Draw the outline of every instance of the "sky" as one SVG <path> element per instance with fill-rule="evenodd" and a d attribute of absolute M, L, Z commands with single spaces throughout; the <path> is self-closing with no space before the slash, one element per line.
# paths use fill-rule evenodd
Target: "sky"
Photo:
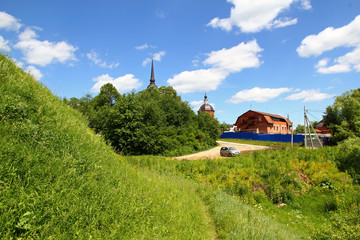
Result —
<path fill-rule="evenodd" d="M 89 93 L 95 96 L 103 84 L 112 83 L 120 93 L 143 90 L 149 85 L 152 58 L 154 62 L 155 81 L 158 86 L 172 86 L 178 93 L 196 112 L 203 102 L 206 91 L 209 103 L 215 108 L 215 116 L 219 121 L 234 124 L 239 116 L 249 110 L 289 116 L 294 125 L 302 124 L 304 107 L 308 110 L 308 116 L 311 121 L 320 121 L 327 106 L 332 105 L 336 96 L 360 87 L 360 0 L 167 0 L 112 0 L 94 1 L 2 0 L 0 6 L 0 51 L 14 60 L 18 66 L 31 74 L 59 97 L 82 97 Z"/>

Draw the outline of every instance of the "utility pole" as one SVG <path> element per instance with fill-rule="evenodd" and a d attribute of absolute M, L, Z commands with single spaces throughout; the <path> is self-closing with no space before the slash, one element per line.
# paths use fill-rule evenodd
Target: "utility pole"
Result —
<path fill-rule="evenodd" d="M 306 135 L 307 137 L 306 130 L 306 109 L 304 105 L 304 131 L 305 137 L 304 135 L 304 140 L 305 150 L 307 147 L 307 142 Z"/>

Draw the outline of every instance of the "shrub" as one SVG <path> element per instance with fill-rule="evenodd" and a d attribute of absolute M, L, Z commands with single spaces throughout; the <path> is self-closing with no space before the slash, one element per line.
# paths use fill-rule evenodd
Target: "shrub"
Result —
<path fill-rule="evenodd" d="M 339 150 L 339 152 L 336 156 L 336 162 L 340 170 L 345 171 L 346 171 L 351 175 L 354 180 L 355 183 L 359 184 L 360 182 L 360 138 L 351 138 L 346 140 L 338 146 Z"/>

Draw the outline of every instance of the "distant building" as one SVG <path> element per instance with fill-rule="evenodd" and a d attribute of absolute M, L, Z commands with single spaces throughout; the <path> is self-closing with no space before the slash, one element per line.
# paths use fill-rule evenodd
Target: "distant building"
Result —
<path fill-rule="evenodd" d="M 292 123 L 290 120 L 279 115 L 272 114 L 250 110 L 238 117 L 236 123 L 235 123 L 237 131 L 244 132 L 265 133 L 282 134 L 286 134 L 291 133 Z"/>
<path fill-rule="evenodd" d="M 152 86 L 156 87 L 157 89 L 157 85 L 155 84 L 154 71 L 153 63 L 153 59 L 152 59 L 151 74 L 150 83 L 147 88 L 148 88 Z"/>
<path fill-rule="evenodd" d="M 209 103 L 208 105 L 208 100 L 205 92 L 204 100 L 204 104 L 200 107 L 198 112 L 206 112 L 210 114 L 212 116 L 214 116 L 215 111 L 211 105 Z"/>
<path fill-rule="evenodd" d="M 320 122 L 316 124 L 315 129 L 316 133 L 321 134 L 327 134 L 331 135 L 331 133 L 329 129 L 328 130 L 327 125 L 324 120 L 321 120 Z"/>

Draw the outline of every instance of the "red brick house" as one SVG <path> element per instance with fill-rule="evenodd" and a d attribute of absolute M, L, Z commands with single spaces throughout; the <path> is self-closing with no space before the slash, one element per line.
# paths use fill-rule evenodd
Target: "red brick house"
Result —
<path fill-rule="evenodd" d="M 250 110 L 238 117 L 236 123 L 237 131 L 244 132 L 265 133 L 284 134 L 291 133 L 292 123 L 289 119 L 283 117 L 283 116 L 272 114 L 261 112 Z"/>
<path fill-rule="evenodd" d="M 327 127 L 327 125 L 324 120 L 321 120 L 315 127 L 315 129 L 316 133 L 323 134 L 331 134 L 331 132 Z"/>

